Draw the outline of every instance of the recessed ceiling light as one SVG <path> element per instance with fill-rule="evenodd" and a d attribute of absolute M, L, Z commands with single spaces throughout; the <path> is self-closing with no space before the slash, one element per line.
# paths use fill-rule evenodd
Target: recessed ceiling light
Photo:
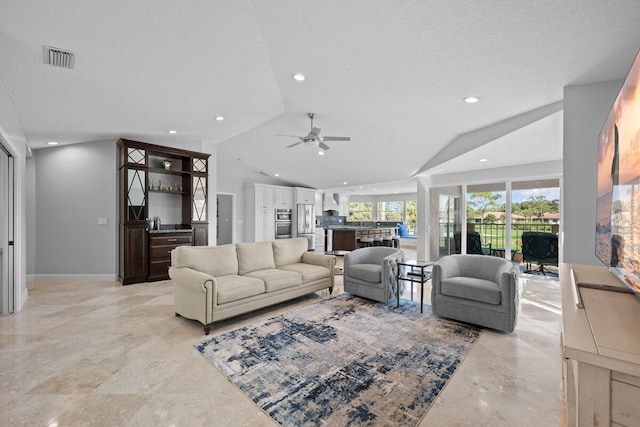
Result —
<path fill-rule="evenodd" d="M 478 161 L 482 162 L 486 162 L 489 160 L 487 158 L 483 158 Z"/>
<path fill-rule="evenodd" d="M 215 119 L 215 120 L 220 121 L 224 120 L 224 117 L 222 116 L 217 116 Z"/>
<path fill-rule="evenodd" d="M 168 130 L 168 133 L 171 134 L 175 134 L 178 132 L 175 130 Z"/>
<path fill-rule="evenodd" d="M 364 186 L 359 186 L 360 189 L 364 188 L 362 187 Z"/>
<path fill-rule="evenodd" d="M 471 96 L 470 97 L 466 97 L 462 99 L 467 103 L 476 103 L 478 102 L 480 98 L 479 97 Z"/>
<path fill-rule="evenodd" d="M 54 141 L 51 141 L 46 143 L 49 145 L 58 145 L 58 142 Z"/>
<path fill-rule="evenodd" d="M 324 151 L 318 151 L 318 155 L 323 156 L 325 154 Z"/>
<path fill-rule="evenodd" d="M 296 73 L 294 74 L 293 75 L 293 79 L 295 79 L 297 81 L 303 81 L 305 80 L 305 76 L 301 73 Z"/>
<path fill-rule="evenodd" d="M 279 177 L 279 174 L 277 173 L 275 173 L 275 177 Z"/>
<path fill-rule="evenodd" d="M 345 182 L 342 183 L 345 185 L 349 184 L 345 181 Z"/>

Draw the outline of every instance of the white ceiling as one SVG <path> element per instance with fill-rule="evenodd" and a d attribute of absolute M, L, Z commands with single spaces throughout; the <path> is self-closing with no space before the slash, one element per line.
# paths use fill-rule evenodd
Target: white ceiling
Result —
<path fill-rule="evenodd" d="M 374 189 L 389 181 L 401 188 L 415 172 L 456 137 L 561 100 L 564 86 L 623 78 L 640 46 L 640 4 L 635 0 L 553 0 L 518 2 L 492 1 L 327 1 L 287 0 L 223 1 L 113 0 L 101 2 L 5 0 L 0 3 L 0 79 L 12 101 L 32 148 L 37 149 L 54 139 L 62 144 L 129 138 L 151 142 L 204 140 L 220 143 L 220 162 L 241 159 L 245 166 L 271 175 L 278 173 L 284 182 L 319 188 L 350 186 Z M 434 168 L 440 173 L 558 159 L 562 158 L 562 115 L 561 111 Z M 277 134 L 306 135 L 310 128 L 306 112 L 318 113 L 314 126 L 322 128 L 322 135 L 351 136 L 351 142 L 332 142 L 325 157 L 303 146 L 286 149 L 297 140 Z M 42 45 L 74 50 L 77 56 L 74 71 L 43 65 Z M 480 102 L 472 105 L 461 101 L 466 95 L 480 96 Z M 303 72 L 307 78 L 303 83 L 290 78 L 294 72 Z"/>

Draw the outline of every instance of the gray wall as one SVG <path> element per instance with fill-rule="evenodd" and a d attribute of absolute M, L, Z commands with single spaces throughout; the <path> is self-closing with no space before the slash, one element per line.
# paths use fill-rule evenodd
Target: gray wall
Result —
<path fill-rule="evenodd" d="M 64 275 L 107 275 L 101 279 L 115 278 L 116 268 L 116 184 L 116 148 L 114 140 L 71 145 L 35 151 L 35 226 L 36 236 L 35 259 L 35 273 L 39 279 L 64 279 Z M 98 225 L 98 217 L 107 218 L 108 225 Z"/>
<path fill-rule="evenodd" d="M 117 270 L 117 157 L 116 140 L 106 140 L 35 150 L 34 156 L 28 163 L 26 178 L 26 203 L 31 213 L 27 214 L 29 273 L 36 280 L 116 280 Z M 210 244 L 215 244 L 215 223 L 216 159 L 214 155 L 210 159 L 209 192 Z M 210 143 L 202 141 L 144 141 L 193 151 L 214 153 L 215 149 Z M 98 218 L 107 218 L 107 225 L 98 225 Z"/>
<path fill-rule="evenodd" d="M 228 193 L 232 193 L 236 195 L 236 213 L 235 236 L 236 242 L 244 242 L 245 199 L 244 186 L 249 184 L 256 183 L 275 185 L 290 185 L 274 178 L 263 175 L 258 171 L 247 167 L 234 151 L 232 143 L 223 143 L 218 145 L 217 156 L 217 192 Z M 210 222 L 215 224 L 215 210 L 213 210 Z M 212 196 L 215 201 L 215 193 Z"/>
<path fill-rule="evenodd" d="M 26 191 L 24 191 L 26 208 L 26 223 L 30 225 L 26 228 L 26 245 L 27 247 L 26 272 L 29 282 L 34 281 L 36 252 L 36 214 L 35 173 L 35 159 L 32 157 L 26 160 L 25 187 Z"/>
<path fill-rule="evenodd" d="M 598 137 L 600 130 L 622 84 L 622 80 L 586 85 L 564 87 L 564 128 L 563 161 L 562 219 L 564 233 L 563 258 L 564 262 L 597 265 L 603 265 L 595 256 L 596 176 Z"/>

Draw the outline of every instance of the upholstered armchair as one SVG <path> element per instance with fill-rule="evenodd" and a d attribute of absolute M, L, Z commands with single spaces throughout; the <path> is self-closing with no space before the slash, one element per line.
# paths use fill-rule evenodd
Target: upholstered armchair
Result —
<path fill-rule="evenodd" d="M 368 247 L 352 251 L 345 254 L 344 263 L 344 274 L 343 279 L 345 292 L 362 297 L 385 303 L 396 299 L 396 290 L 398 286 L 396 274 L 398 262 L 404 261 L 404 253 L 399 249 L 387 247 Z"/>
<path fill-rule="evenodd" d="M 431 301 L 433 313 L 436 315 L 512 333 L 516 326 L 520 308 L 521 289 L 518 282 L 519 269 L 517 265 L 503 258 L 464 254 L 446 256 L 442 258 L 433 266 L 432 275 L 432 288 Z"/>

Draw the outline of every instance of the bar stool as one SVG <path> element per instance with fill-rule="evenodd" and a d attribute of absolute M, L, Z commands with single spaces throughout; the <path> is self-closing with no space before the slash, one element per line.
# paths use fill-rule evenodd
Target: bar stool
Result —
<path fill-rule="evenodd" d="M 392 236 L 392 244 L 394 248 L 399 248 L 400 244 L 400 237 L 398 236 Z"/>
<path fill-rule="evenodd" d="M 377 236 L 373 238 L 373 246 L 382 246 L 383 244 L 383 238 L 381 236 Z"/>
<path fill-rule="evenodd" d="M 363 247 L 369 247 L 373 246 L 374 240 L 373 238 L 367 237 L 364 237 L 360 238 L 360 243 L 361 243 Z"/>
<path fill-rule="evenodd" d="M 390 236 L 383 236 L 383 246 L 392 247 L 393 247 L 392 237 Z"/>

